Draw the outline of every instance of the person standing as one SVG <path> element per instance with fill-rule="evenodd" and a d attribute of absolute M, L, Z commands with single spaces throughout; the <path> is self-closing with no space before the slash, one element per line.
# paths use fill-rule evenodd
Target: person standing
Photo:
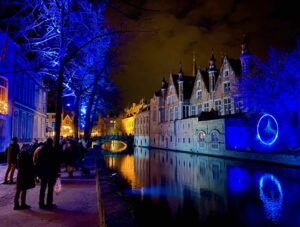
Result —
<path fill-rule="evenodd" d="M 17 156 L 20 151 L 20 150 L 17 137 L 13 137 L 9 146 L 8 146 L 6 150 L 7 158 L 7 165 L 8 163 L 7 169 L 5 175 L 4 182 L 2 183 L 7 184 L 15 184 L 15 182 L 13 180 L 14 173 L 16 166 L 16 162 Z M 9 181 L 8 179 L 9 176 Z"/>
<path fill-rule="evenodd" d="M 36 167 L 38 176 L 40 179 L 41 184 L 40 188 L 39 201 L 39 206 L 41 209 L 48 208 L 55 208 L 56 206 L 53 202 L 53 188 L 57 177 L 59 176 L 60 168 L 59 158 L 53 146 L 53 140 L 50 138 L 48 138 L 41 150 L 38 153 L 36 159 Z M 46 206 L 45 203 L 45 198 L 46 188 L 47 190 L 47 195 Z"/>
<path fill-rule="evenodd" d="M 16 191 L 14 201 L 14 210 L 27 209 L 31 208 L 30 207 L 30 206 L 26 204 L 26 194 L 27 190 L 35 187 L 34 172 L 32 157 L 30 153 L 30 145 L 25 143 L 22 147 L 20 152 L 17 157 L 17 167 L 18 171 L 17 178 Z M 19 205 L 19 200 L 21 194 L 21 205 Z"/>

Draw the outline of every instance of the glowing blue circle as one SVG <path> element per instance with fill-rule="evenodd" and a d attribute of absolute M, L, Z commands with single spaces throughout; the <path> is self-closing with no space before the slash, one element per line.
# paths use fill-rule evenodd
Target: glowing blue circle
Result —
<path fill-rule="evenodd" d="M 279 129 L 277 121 L 273 115 L 268 114 L 264 114 L 259 120 L 257 124 L 257 137 L 260 141 L 262 144 L 270 146 L 278 139 L 278 135 Z M 266 127 L 263 130 L 262 127 L 264 126 Z M 267 120 L 267 124 L 265 125 L 265 123 Z M 275 129 L 271 128 L 275 126 Z"/>

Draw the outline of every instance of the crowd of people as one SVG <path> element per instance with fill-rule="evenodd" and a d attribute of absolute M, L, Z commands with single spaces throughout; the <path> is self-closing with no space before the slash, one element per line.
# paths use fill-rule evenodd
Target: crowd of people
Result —
<path fill-rule="evenodd" d="M 39 202 L 39 206 L 41 209 L 50 208 L 55 208 L 56 206 L 53 202 L 53 191 L 55 183 L 61 172 L 61 168 L 65 168 L 66 172 L 68 173 L 68 177 L 72 178 L 74 177 L 73 173 L 82 167 L 82 163 L 85 155 L 87 153 L 89 144 L 78 141 L 71 138 L 65 139 L 61 139 L 59 148 L 55 149 L 53 145 L 53 141 L 50 137 L 44 142 L 39 143 L 36 138 L 32 144 L 22 144 L 21 150 L 17 139 L 15 136 L 11 141 L 5 152 L 7 156 L 7 167 L 4 179 L 3 184 L 16 184 L 16 191 L 14 199 L 14 209 L 17 210 L 30 208 L 30 206 L 26 204 L 26 196 L 27 190 L 35 187 L 36 183 L 40 183 Z M 13 178 L 15 169 L 18 170 L 16 183 Z M 46 189 L 47 191 L 47 196 L 45 202 Z"/>

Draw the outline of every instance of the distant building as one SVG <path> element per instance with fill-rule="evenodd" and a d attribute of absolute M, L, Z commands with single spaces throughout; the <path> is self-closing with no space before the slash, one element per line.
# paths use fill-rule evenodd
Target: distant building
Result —
<path fill-rule="evenodd" d="M 116 134 L 120 134 L 121 132 L 121 126 L 120 119 L 116 117 L 111 117 L 108 115 L 105 117 L 99 116 L 97 123 L 93 128 L 91 133 L 92 137 L 104 136 L 109 135 Z"/>
<path fill-rule="evenodd" d="M 0 114 L 0 152 L 4 150 L 9 143 L 12 137 L 17 137 L 20 143 L 29 143 L 35 138 L 41 141 L 46 140 L 46 90 L 42 83 L 43 82 L 30 66 L 30 62 L 26 58 L 21 52 L 19 46 L 12 40 L 8 37 L 7 33 L 0 31 Z"/>
<path fill-rule="evenodd" d="M 63 111 L 62 115 L 61 134 L 62 137 L 73 137 L 74 135 L 74 115 L 72 112 L 64 111 Z M 55 121 L 56 113 L 47 113 L 47 136 L 50 137 L 54 137 L 55 135 Z"/>
<path fill-rule="evenodd" d="M 144 146 L 146 147 L 150 145 L 150 127 L 149 123 L 150 111 L 150 106 L 148 105 L 144 105 L 142 109 L 136 115 L 134 125 L 135 123 L 134 132 L 134 144 L 138 146 Z"/>
<path fill-rule="evenodd" d="M 142 99 L 139 104 L 133 103 L 131 107 L 124 110 L 124 117 L 122 118 L 121 125 L 122 133 L 125 135 L 134 135 L 134 127 L 136 114 L 140 112 L 140 110 L 144 107 L 145 103 L 146 102 Z"/>
<path fill-rule="evenodd" d="M 47 137 L 54 137 L 55 133 L 55 123 L 56 113 L 47 113 L 47 122 L 46 120 L 47 126 Z"/>

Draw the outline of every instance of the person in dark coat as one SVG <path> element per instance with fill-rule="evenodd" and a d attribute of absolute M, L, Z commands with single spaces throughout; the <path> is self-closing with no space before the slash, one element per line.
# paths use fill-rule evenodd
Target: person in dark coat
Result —
<path fill-rule="evenodd" d="M 37 173 L 40 179 L 41 184 L 39 198 L 39 206 L 41 209 L 48 208 L 55 208 L 56 206 L 53 202 L 53 188 L 56 181 L 56 179 L 59 175 L 60 169 L 59 158 L 53 146 L 53 140 L 49 137 L 46 142 L 40 151 L 38 152 L 36 160 L 36 165 Z M 47 195 L 47 202 L 45 206 L 45 193 L 47 188 L 48 188 Z"/>
<path fill-rule="evenodd" d="M 73 178 L 74 177 L 73 174 L 75 170 L 75 163 L 77 155 L 76 153 L 75 146 L 73 146 L 70 140 L 68 140 L 64 147 L 64 154 L 65 158 L 66 170 L 68 172 L 69 176 L 69 178 Z"/>
<path fill-rule="evenodd" d="M 14 173 L 16 166 L 16 162 L 17 156 L 20 151 L 20 149 L 18 143 L 18 139 L 15 137 L 13 137 L 11 142 L 7 149 L 6 148 L 7 160 L 7 165 L 8 163 L 7 169 L 5 175 L 4 182 L 2 183 L 7 184 L 14 184 L 13 179 Z M 8 175 L 9 177 L 9 182 L 8 179 Z"/>
<path fill-rule="evenodd" d="M 18 171 L 17 178 L 16 191 L 14 201 L 14 208 L 15 210 L 24 209 L 28 209 L 31 207 L 30 206 L 26 204 L 26 194 L 27 190 L 32 188 L 35 187 L 34 172 L 32 157 L 30 153 L 30 145 L 28 144 L 24 144 L 21 149 L 21 152 L 18 154 L 17 159 L 17 167 Z M 21 205 L 20 207 L 19 203 L 20 193 L 21 195 Z"/>
<path fill-rule="evenodd" d="M 31 153 L 33 156 L 34 151 L 41 145 L 38 143 L 38 139 L 34 139 L 34 141 L 31 146 Z"/>

